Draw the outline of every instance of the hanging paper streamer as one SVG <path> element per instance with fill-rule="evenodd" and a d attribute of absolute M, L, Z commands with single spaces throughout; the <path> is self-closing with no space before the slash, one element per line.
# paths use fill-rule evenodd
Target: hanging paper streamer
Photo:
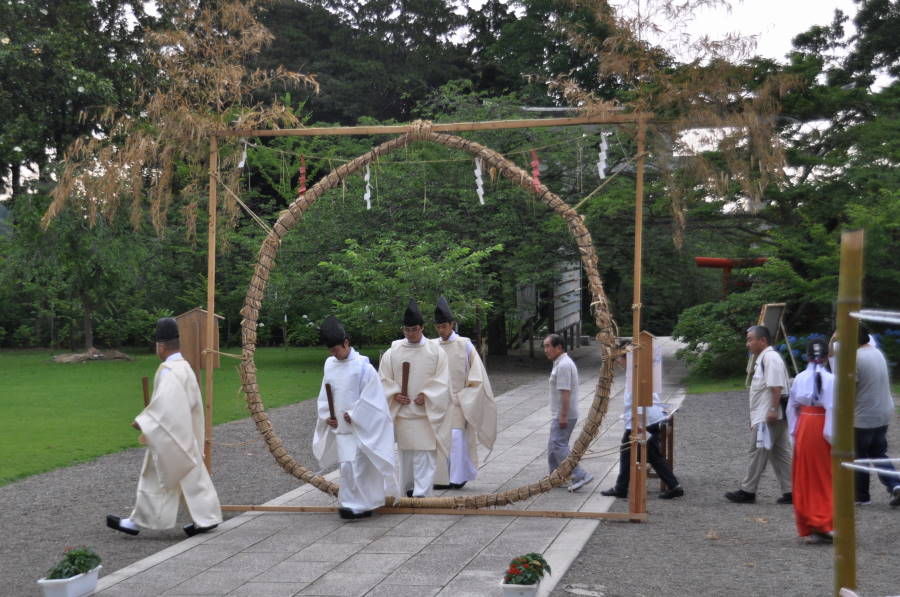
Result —
<path fill-rule="evenodd" d="M 541 184 L 539 177 L 539 169 L 540 163 L 537 156 L 536 150 L 532 149 L 531 152 L 532 180 L 533 187 L 535 191 L 539 193 Z"/>
<path fill-rule="evenodd" d="M 244 166 L 246 162 L 247 158 L 247 143 L 245 142 L 244 141 L 242 151 L 241 158 L 238 165 L 237 166 L 238 169 L 242 169 Z"/>
<path fill-rule="evenodd" d="M 306 180 L 306 169 L 305 158 L 303 154 L 300 155 L 299 178 L 299 195 L 303 195 L 307 191 Z"/>
<path fill-rule="evenodd" d="M 481 158 L 475 158 L 475 170 L 474 170 L 476 185 L 476 189 L 478 196 L 480 204 L 484 206 L 484 193 L 482 173 L 482 162 Z"/>
<path fill-rule="evenodd" d="M 600 147 L 597 165 L 598 175 L 601 180 L 606 178 L 607 157 L 608 146 L 606 138 L 607 134 L 605 133 L 601 133 L 601 138 Z"/>
<path fill-rule="evenodd" d="M 371 187 L 370 180 L 371 176 L 370 165 L 367 163 L 364 178 L 366 185 L 364 196 L 364 200 L 366 203 L 366 209 L 369 210 L 371 209 Z"/>

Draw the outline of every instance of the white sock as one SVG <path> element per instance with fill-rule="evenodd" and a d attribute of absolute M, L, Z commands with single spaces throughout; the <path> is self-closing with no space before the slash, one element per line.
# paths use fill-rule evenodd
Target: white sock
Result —
<path fill-rule="evenodd" d="M 133 530 L 139 530 L 139 526 L 135 523 L 129 518 L 120 519 L 119 525 L 124 528 L 127 528 Z"/>

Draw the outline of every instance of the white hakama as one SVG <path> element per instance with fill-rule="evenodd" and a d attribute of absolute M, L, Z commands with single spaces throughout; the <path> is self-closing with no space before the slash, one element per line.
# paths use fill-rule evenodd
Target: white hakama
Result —
<path fill-rule="evenodd" d="M 352 510 L 356 515 L 385 505 L 386 495 L 397 496 L 394 450 L 394 435 L 392 418 L 383 394 L 379 376 L 366 357 L 352 349 L 347 358 L 340 360 L 332 356 L 326 360 L 322 385 L 317 403 L 318 419 L 313 440 L 313 452 L 323 468 L 340 465 L 340 487 L 338 495 L 340 506 Z M 326 421 L 330 416 L 325 385 L 331 385 L 338 428 L 331 428 Z M 348 412 L 352 422 L 348 424 L 343 417 Z"/>
<path fill-rule="evenodd" d="M 221 510 L 217 494 L 203 460 L 204 426 L 204 414 L 200 391 L 194 371 L 180 353 L 176 353 L 159 365 L 154 380 L 154 390 L 149 404 L 135 419 L 140 428 L 148 448 L 144 461 L 138 486 L 135 507 L 129 518 L 140 527 L 157 530 L 175 527 L 180 498 L 183 498 L 194 524 L 199 527 L 213 526 L 222 522 Z"/>
<path fill-rule="evenodd" d="M 400 488 L 402 492 L 411 491 L 415 497 L 431 496 L 434 479 L 436 459 L 440 456 L 446 459 L 450 446 L 450 420 L 447 414 L 450 403 L 449 384 L 449 373 L 446 354 L 435 344 L 423 337 L 420 343 L 412 344 L 403 339 L 395 341 L 382 357 L 379 369 L 384 392 L 394 418 L 395 432 L 400 458 Z M 410 362 L 410 371 L 407 391 L 411 404 L 403 405 L 393 400 L 393 396 L 401 392 L 403 362 Z M 425 405 L 419 405 L 412 402 L 420 392 L 425 395 Z"/>

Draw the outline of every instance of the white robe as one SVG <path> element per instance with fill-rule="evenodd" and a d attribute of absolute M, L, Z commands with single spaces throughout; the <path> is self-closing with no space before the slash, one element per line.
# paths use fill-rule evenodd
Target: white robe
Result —
<path fill-rule="evenodd" d="M 446 459 L 438 458 L 434 484 L 461 483 L 473 480 L 477 474 L 477 444 L 480 443 L 491 451 L 497 434 L 497 409 L 489 379 L 480 357 L 469 339 L 453 332 L 446 342 L 439 338 L 434 340 L 447 354 L 450 377 L 451 403 L 449 413 L 452 435 L 449 441 L 451 448 L 450 464 Z"/>
<path fill-rule="evenodd" d="M 830 444 L 832 439 L 833 419 L 834 376 L 822 365 L 810 363 L 805 370 L 796 376 L 791 386 L 789 401 L 786 410 L 789 432 L 794 437 L 801 406 L 822 406 L 825 410 L 825 420 L 823 430 L 823 437 Z M 821 391 L 817 392 L 815 386 L 815 372 L 820 374 L 821 384 Z"/>
<path fill-rule="evenodd" d="M 415 466 L 415 495 L 429 495 L 433 481 L 435 455 L 447 457 L 450 447 L 449 442 L 451 421 L 447 414 L 450 406 L 449 373 L 446 353 L 439 347 L 423 337 L 420 343 L 412 344 L 403 339 L 394 341 L 382 357 L 379 368 L 384 394 L 389 404 L 394 421 L 395 435 L 403 466 L 400 471 L 401 490 L 411 489 L 412 474 L 411 469 Z M 410 362 L 410 372 L 407 393 L 412 403 L 403 406 L 394 400 L 393 396 L 401 392 L 403 362 Z M 425 464 L 424 459 L 413 465 L 403 452 L 416 452 L 422 459 L 429 457 L 431 462 Z M 425 404 L 421 406 L 412 402 L 420 392 L 426 396 Z"/>
<path fill-rule="evenodd" d="M 154 390 L 149 405 L 134 419 L 140 427 L 148 448 L 144 461 L 138 485 L 136 503 L 130 518 L 140 527 L 159 530 L 175 527 L 180 498 L 183 497 L 193 522 L 198 526 L 205 527 L 221 523 L 222 518 L 219 499 L 203 460 L 204 426 L 204 412 L 200 391 L 194 371 L 180 353 L 176 353 L 159 365 L 154 380 Z"/>
<path fill-rule="evenodd" d="M 366 357 L 352 349 L 347 358 L 340 360 L 332 356 L 325 361 L 323 380 L 317 402 L 318 419 L 312 443 L 313 452 L 323 469 L 340 463 L 340 487 L 338 497 L 341 506 L 358 513 L 384 506 L 386 495 L 398 495 L 395 472 L 393 420 L 384 397 L 379 376 Z M 325 385 L 331 385 L 338 428 L 332 429 L 326 422 L 330 416 Z M 343 417 L 344 412 L 349 413 L 352 423 L 348 424 Z"/>

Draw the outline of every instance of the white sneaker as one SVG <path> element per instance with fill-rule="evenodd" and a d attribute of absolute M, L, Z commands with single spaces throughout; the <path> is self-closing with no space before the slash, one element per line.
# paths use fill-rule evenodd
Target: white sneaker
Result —
<path fill-rule="evenodd" d="M 568 492 L 573 492 L 579 489 L 593 480 L 593 476 L 589 473 L 586 473 L 583 477 L 579 479 L 572 482 L 568 487 Z"/>

